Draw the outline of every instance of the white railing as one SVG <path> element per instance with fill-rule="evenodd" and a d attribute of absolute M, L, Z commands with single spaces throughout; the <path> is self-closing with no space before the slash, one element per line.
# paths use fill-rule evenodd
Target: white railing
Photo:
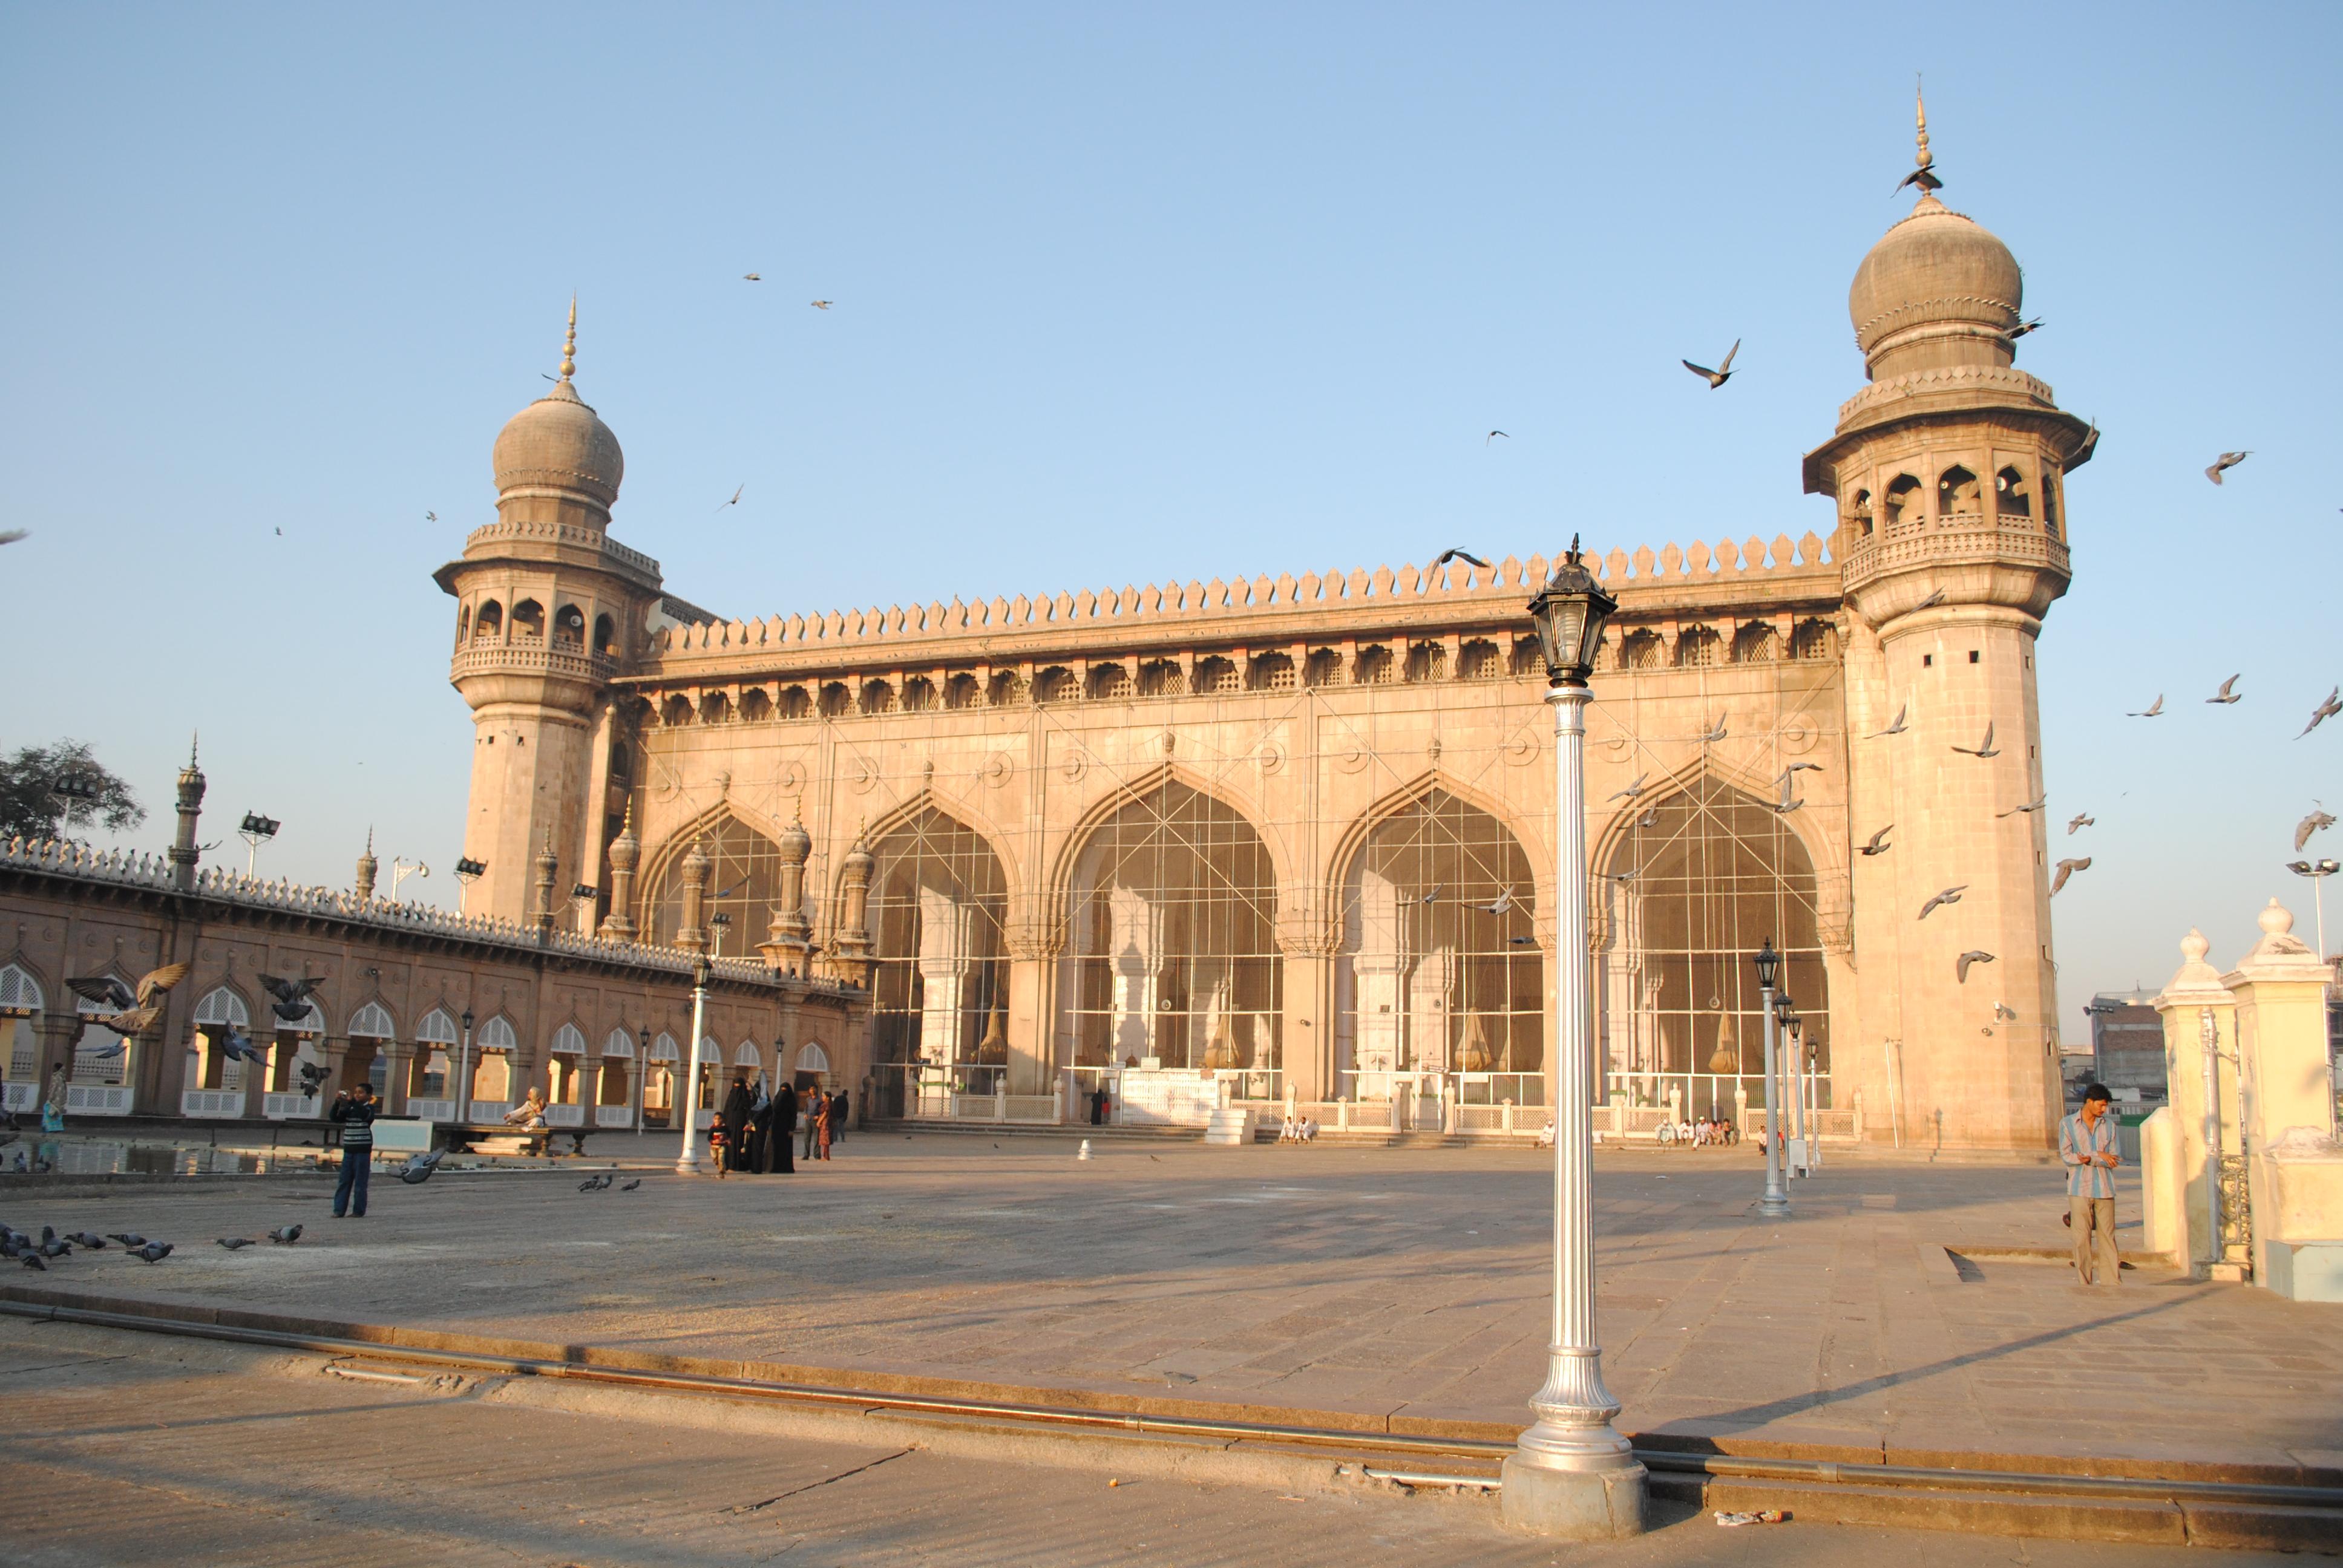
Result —
<path fill-rule="evenodd" d="M 105 1114 L 129 1114 L 133 1104 L 133 1091 L 126 1086 L 72 1083 L 67 1086 L 66 1110 L 69 1113 Z"/>
<path fill-rule="evenodd" d="M 277 1120 L 314 1117 L 318 1115 L 318 1097 L 297 1093 L 271 1091 L 265 1095 L 264 1112 L 268 1119 Z"/>
<path fill-rule="evenodd" d="M 5 1084 L 4 1092 L 0 1092 L 0 1101 L 5 1101 L 5 1111 L 13 1113 L 30 1112 L 37 1109 L 35 1086 L 30 1082 L 20 1081 Z"/>
<path fill-rule="evenodd" d="M 452 1122 L 458 1119 L 458 1104 L 454 1099 L 411 1097 L 407 1101 L 406 1114 L 409 1117 L 436 1123 Z"/>
<path fill-rule="evenodd" d="M 624 1130 L 633 1126 L 633 1112 L 631 1107 L 625 1105 L 598 1105 L 595 1109 L 595 1124 L 598 1128 Z"/>
<path fill-rule="evenodd" d="M 189 1117 L 240 1117 L 244 1112 L 246 1097 L 243 1090 L 187 1090 L 182 1093 L 182 1115 Z"/>
<path fill-rule="evenodd" d="M 472 1123 L 494 1123 L 500 1121 L 512 1108 L 512 1102 L 488 1101 L 476 1099 L 469 1102 L 468 1121 Z"/>
<path fill-rule="evenodd" d="M 578 1127 L 584 1124 L 583 1107 L 576 1104 L 556 1102 L 546 1106 L 544 1114 L 547 1124 L 551 1127 Z"/>

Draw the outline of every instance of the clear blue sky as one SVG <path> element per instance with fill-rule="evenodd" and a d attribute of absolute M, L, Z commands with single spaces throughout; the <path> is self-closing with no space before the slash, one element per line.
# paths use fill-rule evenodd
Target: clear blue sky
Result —
<path fill-rule="evenodd" d="M 267 870 L 342 886 L 364 836 L 435 869 L 406 890 L 451 902 L 472 727 L 444 676 L 453 611 L 427 577 L 492 510 L 488 444 L 555 366 L 569 293 L 581 296 L 578 384 L 627 449 L 618 536 L 661 558 L 674 588 L 730 616 L 1422 558 L 1457 540 L 1525 555 L 1581 530 L 1604 548 L 1829 528 L 1797 469 L 1863 374 L 1844 309 L 1853 267 L 1907 203 L 1912 71 L 1925 67 L 1945 196 L 2012 245 L 2046 328 L 2021 359 L 2107 435 L 2070 491 L 2076 587 L 2050 615 L 2038 661 L 2053 814 L 2095 809 L 2094 865 L 2055 904 L 2069 1039 L 2090 990 L 2162 980 L 2193 922 L 2232 960 L 2273 892 L 2310 916 L 2288 834 L 2316 795 L 2343 809 L 2343 722 L 2290 739 L 2343 668 L 2338 621 L 2338 95 L 2343 8 L 2259 7 L 62 7 L 0 8 L 0 525 L 35 530 L 5 552 L 8 670 L 0 744 L 82 737 L 156 809 L 139 843 L 165 840 L 170 773 L 202 728 L 213 838 L 254 807 L 285 820 Z M 1714 397 L 1676 366 L 1740 337 L 1739 377 Z M 2255 451 L 2217 491 L 2199 472 L 2220 448 Z M 2199 700 L 2235 670 L 2247 699 L 2232 709 Z M 2124 720 L 2161 689 L 2170 718 Z"/>

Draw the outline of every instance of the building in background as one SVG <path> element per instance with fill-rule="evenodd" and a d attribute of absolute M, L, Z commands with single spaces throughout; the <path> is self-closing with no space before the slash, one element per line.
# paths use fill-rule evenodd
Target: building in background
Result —
<path fill-rule="evenodd" d="M 2154 1004 L 2158 992 L 2153 989 L 2135 989 L 2127 991 L 2097 993 L 2085 1008 L 2091 1025 L 2091 1077 L 2117 1093 L 2117 1100 L 2136 1099 L 2151 1109 L 2169 1099 L 2163 1020 Z"/>

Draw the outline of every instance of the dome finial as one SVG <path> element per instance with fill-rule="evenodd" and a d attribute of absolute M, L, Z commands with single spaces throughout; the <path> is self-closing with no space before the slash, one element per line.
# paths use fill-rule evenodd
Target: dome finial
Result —
<path fill-rule="evenodd" d="M 1898 191 L 1907 186 L 1919 186 L 1924 205 L 1935 190 L 1941 188 L 1942 181 L 1933 172 L 1933 158 L 1929 145 L 1923 93 L 1920 79 L 1916 73 L 1916 166 L 1896 186 Z"/>
<path fill-rule="evenodd" d="M 1916 73 L 1916 166 L 1922 168 L 1928 168 L 1932 163 L 1932 156 L 1929 147 L 1926 116 L 1923 79 Z M 573 299 L 573 327 L 574 323 L 574 303 Z"/>
<path fill-rule="evenodd" d="M 560 381 L 568 382 L 575 372 L 574 357 L 577 319 L 577 299 L 574 292 L 568 320 L 568 328 L 563 358 L 560 367 Z M 1924 157 L 1925 163 L 1925 130 L 1923 134 Z"/>

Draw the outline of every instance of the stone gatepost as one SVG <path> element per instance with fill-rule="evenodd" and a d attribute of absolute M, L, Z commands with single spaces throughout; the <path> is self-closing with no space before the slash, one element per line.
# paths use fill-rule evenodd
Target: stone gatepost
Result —
<path fill-rule="evenodd" d="M 2237 998 L 2240 1092 L 2252 1225 L 2252 1258 L 2257 1282 L 2290 1299 L 2343 1302 L 2343 1147 L 2338 1147 L 2328 1059 L 2326 994 L 2334 971 L 2292 932 L 2293 916 L 2273 899 L 2259 916 L 2262 938 L 2222 982 Z"/>
<path fill-rule="evenodd" d="M 2162 1018 L 2168 1090 L 2167 1108 L 2174 1121 L 2175 1164 L 2169 1171 L 2143 1156 L 2146 1208 L 2158 1221 L 2152 1243 L 2170 1252 L 2177 1263 L 2194 1271 L 2207 1268 L 2218 1260 L 2219 1243 L 2212 1230 L 2212 1184 L 2218 1173 L 2207 1170 L 2207 1150 L 2215 1129 L 2207 1111 L 2205 1042 L 2209 1032 L 2221 1050 L 2235 1050 L 2237 1016 L 2235 1000 L 2206 957 L 2210 943 L 2193 928 L 2180 944 L 2185 960 L 2154 1003 Z M 2237 1151 L 2237 1076 L 2234 1066 L 2217 1062 L 2220 1069 L 2219 1147 L 2232 1155 Z M 2171 1215 L 2173 1234 L 2161 1234 L 2161 1216 Z"/>

